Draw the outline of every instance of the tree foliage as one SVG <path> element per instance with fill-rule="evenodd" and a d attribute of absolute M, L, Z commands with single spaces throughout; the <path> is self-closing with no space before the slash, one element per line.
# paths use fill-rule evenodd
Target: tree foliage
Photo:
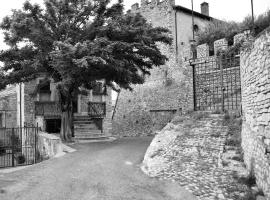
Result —
<path fill-rule="evenodd" d="M 208 23 L 210 24 L 204 29 L 199 32 L 197 36 L 198 40 L 198 44 L 202 44 L 206 43 L 211 47 L 213 47 L 214 42 L 222 38 L 226 38 L 227 39 L 229 44 L 232 44 L 233 42 L 233 38 L 239 31 L 240 33 L 240 28 L 238 24 L 235 22 L 229 22 L 213 21 L 212 23 Z"/>
<path fill-rule="evenodd" d="M 229 45 L 233 45 L 233 38 L 235 35 L 248 29 L 252 31 L 253 36 L 255 36 L 270 26 L 270 10 L 268 10 L 268 11 L 262 14 L 255 18 L 254 24 L 254 28 L 253 25 L 252 18 L 251 16 L 247 16 L 243 21 L 239 23 L 235 22 L 225 22 L 214 21 L 208 25 L 205 29 L 200 31 L 198 34 L 198 41 L 197 41 L 199 45 L 202 44 L 206 43 L 212 47 L 213 47 L 214 40 L 215 41 L 222 38 L 226 38 L 228 41 Z"/>
<path fill-rule="evenodd" d="M 114 83 L 125 89 L 131 89 L 132 84 L 142 84 L 144 81 L 144 75 L 149 74 L 152 67 L 164 64 L 166 60 L 166 56 L 161 53 L 156 43 L 161 42 L 167 44 L 171 44 L 172 39 L 168 37 L 168 30 L 160 27 L 154 28 L 140 15 L 126 14 L 124 12 L 122 0 L 115 4 L 110 6 L 110 0 L 44 0 L 44 8 L 37 4 L 32 4 L 28 1 L 25 2 L 22 9 L 18 10 L 14 10 L 12 15 L 4 18 L 1 25 L 1 29 L 4 30 L 5 37 L 5 41 L 11 48 L 1 52 L 0 59 L 4 64 L 0 72 L 1 89 L 5 88 L 6 85 L 29 81 L 38 77 L 41 73 L 53 79 L 56 84 L 60 94 L 62 109 L 63 112 L 72 112 L 72 106 L 71 99 L 79 92 L 81 88 L 91 89 L 97 80 L 105 80 L 106 84 L 110 86 Z"/>

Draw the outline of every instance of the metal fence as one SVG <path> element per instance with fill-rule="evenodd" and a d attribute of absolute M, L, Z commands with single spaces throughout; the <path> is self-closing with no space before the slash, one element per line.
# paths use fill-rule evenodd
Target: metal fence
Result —
<path fill-rule="evenodd" d="M 36 127 L 24 127 L 20 128 L 0 128 L 0 168 L 11 167 L 30 165 L 36 163 L 39 158 L 38 157 L 37 145 L 38 137 L 37 139 L 38 133 L 38 128 Z"/>
<path fill-rule="evenodd" d="M 207 60 L 203 60 L 196 62 L 192 63 L 193 67 L 194 89 L 194 102 L 195 110 L 199 111 L 214 110 L 230 111 L 231 110 L 241 110 L 241 91 L 240 68 L 240 59 L 239 55 L 234 55 L 226 56 L 222 55 L 212 59 Z"/>

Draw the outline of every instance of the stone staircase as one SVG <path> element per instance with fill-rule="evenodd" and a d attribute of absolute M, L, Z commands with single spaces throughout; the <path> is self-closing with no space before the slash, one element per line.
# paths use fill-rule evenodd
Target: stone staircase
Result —
<path fill-rule="evenodd" d="M 81 142 L 80 141 L 99 140 L 104 140 L 108 139 L 108 136 L 105 136 L 100 129 L 95 123 L 93 119 L 86 115 L 87 116 L 75 116 L 74 119 L 74 129 L 75 141 Z"/>

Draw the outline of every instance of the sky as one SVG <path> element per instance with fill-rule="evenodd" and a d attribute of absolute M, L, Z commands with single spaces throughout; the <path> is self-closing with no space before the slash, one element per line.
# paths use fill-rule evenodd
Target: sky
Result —
<path fill-rule="evenodd" d="M 205 1 L 209 3 L 210 16 L 223 20 L 230 21 L 228 20 L 238 21 L 238 22 L 243 20 L 245 16 L 251 14 L 251 0 L 193 0 L 194 4 L 194 10 L 200 12 L 200 4 Z M 265 12 L 268 9 L 270 9 L 270 0 L 253 0 L 254 7 L 254 11 L 255 15 L 258 15 Z M 191 9 L 191 0 L 174 0 L 176 1 L 176 5 L 180 5 Z M 126 7 L 130 7 L 132 4 L 136 3 L 140 3 L 140 0 L 124 0 Z"/>
<path fill-rule="evenodd" d="M 205 1 L 209 3 L 210 12 L 210 16 L 223 20 L 230 21 L 230 20 L 237 21 L 243 21 L 244 17 L 251 14 L 251 0 L 194 0 L 194 10 L 200 12 L 200 4 Z M 9 0 L 1 2 L 0 13 L 0 22 L 4 16 L 11 14 L 11 9 L 17 9 L 21 8 L 23 3 L 26 0 Z M 270 0 L 254 0 L 254 12 L 256 16 L 270 9 Z M 176 5 L 180 5 L 191 9 L 191 0 L 176 0 Z M 140 0 L 124 0 L 125 8 L 127 10 L 135 3 L 140 3 Z M 3 41 L 3 36 L 0 31 L 0 49 L 5 49 L 6 47 Z M 30 0 L 31 2 L 36 3 L 42 4 L 43 0 Z"/>

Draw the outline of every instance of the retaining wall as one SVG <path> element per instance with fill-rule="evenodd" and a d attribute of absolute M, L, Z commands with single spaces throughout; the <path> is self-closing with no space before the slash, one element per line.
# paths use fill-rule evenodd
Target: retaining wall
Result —
<path fill-rule="evenodd" d="M 269 200 L 270 196 L 270 29 L 268 29 L 253 41 L 247 42 L 241 53 L 241 74 L 242 96 L 242 100 L 243 118 L 244 118 L 242 130 L 242 145 L 244 152 L 244 159 L 248 169 L 256 178 L 257 183 Z"/>

